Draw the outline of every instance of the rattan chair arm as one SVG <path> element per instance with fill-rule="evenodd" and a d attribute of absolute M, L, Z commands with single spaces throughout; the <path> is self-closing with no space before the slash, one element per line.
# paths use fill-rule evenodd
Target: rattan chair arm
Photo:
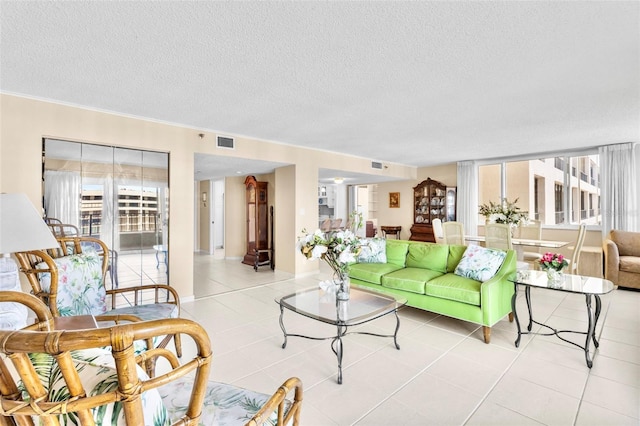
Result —
<path fill-rule="evenodd" d="M 117 325 L 107 328 L 64 331 L 40 331 L 20 330 L 16 331 L 0 330 L 0 350 L 14 360 L 23 364 L 18 368 L 22 378 L 34 375 L 33 367 L 26 365 L 28 359 L 27 354 L 31 352 L 48 353 L 57 357 L 70 357 L 71 351 L 85 349 L 111 346 L 119 383 L 117 390 L 94 396 L 79 396 L 64 402 L 24 401 L 2 398 L 0 411 L 28 415 L 36 415 L 49 409 L 52 415 L 73 411 L 78 412 L 116 401 L 123 402 L 123 410 L 128 424 L 143 424 L 142 406 L 139 396 L 147 390 L 166 384 L 195 370 L 195 379 L 189 404 L 184 418 L 191 419 L 196 425 L 201 413 L 212 359 L 211 344 L 206 332 L 198 323 L 185 319 L 171 319 L 137 322 Z M 140 379 L 135 367 L 136 361 L 132 342 L 168 334 L 183 334 L 191 337 L 196 346 L 197 353 L 192 360 L 180 366 L 175 358 L 169 360 L 175 367 L 168 372 L 152 379 Z M 65 381 L 79 381 L 68 366 L 68 362 L 63 361 L 70 373 L 65 375 Z M 151 356 L 160 356 L 164 351 L 154 351 Z M 36 381 L 37 377 L 31 377 L 36 392 Z M 80 389 L 80 383 L 73 383 L 76 389 Z"/>
<path fill-rule="evenodd" d="M 300 410 L 303 398 L 303 389 L 301 380 L 296 377 L 291 377 L 284 382 L 280 387 L 245 426 L 263 425 L 275 410 L 277 410 L 278 416 L 278 425 L 290 424 L 299 425 L 299 420 Z M 284 414 L 285 402 L 287 395 L 294 390 L 294 397 L 292 405 L 286 415 Z"/>
<path fill-rule="evenodd" d="M 25 306 L 35 313 L 39 324 L 51 324 L 53 317 L 47 305 L 38 298 L 26 293 L 11 291 L 0 291 L 0 302 L 10 302 L 19 303 Z M 42 329 L 47 331 L 47 328 Z"/>
<path fill-rule="evenodd" d="M 136 357 L 136 363 L 142 367 L 145 368 L 148 362 L 157 358 L 162 357 L 166 359 L 170 364 L 172 369 L 179 368 L 180 364 L 178 359 L 174 353 L 166 349 L 162 348 L 154 348 L 144 352 Z"/>
<path fill-rule="evenodd" d="M 141 294 L 146 291 L 150 290 L 154 291 L 154 303 L 170 303 L 180 306 L 180 300 L 179 295 L 173 287 L 165 284 L 148 284 L 139 286 L 114 289 L 107 290 L 107 297 L 111 296 L 113 310 L 116 306 L 116 296 L 128 293 L 134 293 L 133 304 L 137 305 L 141 304 Z M 165 302 L 161 302 L 161 293 L 165 291 L 172 295 Z M 162 297 L 168 298 L 163 294 Z"/>
<path fill-rule="evenodd" d="M 20 265 L 21 272 L 24 273 L 32 289 L 32 293 L 47 305 L 50 309 L 53 316 L 59 316 L 57 306 L 58 270 L 52 257 L 44 251 L 40 250 L 34 250 L 30 251 L 14 253 Z M 40 281 L 39 274 L 49 273 L 51 275 L 50 284 L 50 288 L 48 292 L 43 291 Z M 37 268 L 35 266 L 43 262 L 47 264 L 47 268 Z"/>
<path fill-rule="evenodd" d="M 160 303 L 160 292 L 165 290 L 172 295 L 166 303 L 172 303 L 178 305 L 180 304 L 180 297 L 176 289 L 166 284 L 146 284 L 141 286 L 118 288 L 107 290 L 107 296 L 111 295 L 112 298 L 119 294 L 135 292 L 134 304 L 139 306 L 140 302 L 138 298 L 138 294 L 144 291 L 152 290 L 155 292 L 154 299 L 154 303 Z"/>

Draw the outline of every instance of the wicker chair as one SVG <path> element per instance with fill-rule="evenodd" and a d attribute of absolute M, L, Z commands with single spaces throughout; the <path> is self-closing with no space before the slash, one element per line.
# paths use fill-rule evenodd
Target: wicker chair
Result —
<path fill-rule="evenodd" d="M 38 250 L 14 253 L 32 288 L 32 293 L 44 302 L 50 309 L 54 317 L 89 314 L 102 316 L 109 315 L 109 321 L 139 321 L 180 317 L 180 303 L 179 296 L 175 289 L 167 285 L 156 284 L 106 290 L 103 282 L 108 266 L 108 257 L 103 254 L 109 252 L 107 246 L 99 239 L 88 237 L 57 237 L 61 248 L 44 251 Z M 81 279 L 87 278 L 82 286 L 68 286 L 61 288 L 61 281 L 65 282 L 71 274 L 69 270 L 78 263 L 86 264 L 89 269 L 83 273 Z M 156 339 L 155 347 L 165 349 L 173 336 L 177 357 L 182 356 L 182 348 L 179 334 L 165 336 L 163 339 Z M 100 265 L 91 265 L 87 257 L 91 253 L 85 249 L 91 246 L 101 248 L 93 252 L 100 258 Z M 146 371 L 152 376 L 154 368 L 153 360 L 150 360 Z M 74 261 L 74 256 L 82 256 L 84 249 L 85 255 L 81 262 Z M 148 345 L 137 350 L 150 349 Z M 66 278 L 61 280 L 61 274 L 66 274 Z M 59 264 L 64 266 L 60 272 Z M 70 294 L 72 288 L 76 293 Z M 128 306 L 118 307 L 124 303 Z M 166 297 L 165 303 L 160 301 Z M 83 299 L 89 300 L 86 304 Z"/>
<path fill-rule="evenodd" d="M 35 297 L 22 292 L 0 292 L 0 302 L 19 302 L 34 312 L 38 322 L 22 330 L 0 330 L 0 425 L 14 425 L 107 424 L 138 426 L 145 424 L 165 424 L 166 419 L 173 425 L 219 424 L 220 420 L 233 424 L 262 425 L 267 420 L 282 425 L 286 423 L 298 424 L 302 400 L 302 384 L 298 378 L 290 378 L 271 396 L 224 384 L 208 381 L 212 359 L 211 344 L 206 332 L 197 322 L 179 318 L 141 322 L 104 328 L 57 330 L 55 321 L 46 305 Z M 156 349 L 136 357 L 133 348 L 133 341 L 169 334 L 181 334 L 189 336 L 195 344 L 195 355 L 187 362 L 180 365 L 174 354 L 164 349 Z M 140 367 L 146 357 L 164 357 L 168 362 L 167 372 L 150 379 Z M 252 401 L 254 408 L 247 408 L 245 401 Z M 111 346 L 111 351 L 103 350 L 103 346 Z M 286 399 L 293 392 L 293 401 Z"/>

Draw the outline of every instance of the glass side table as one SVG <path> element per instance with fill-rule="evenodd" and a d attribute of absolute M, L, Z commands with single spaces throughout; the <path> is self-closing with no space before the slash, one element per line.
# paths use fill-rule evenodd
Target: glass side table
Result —
<path fill-rule="evenodd" d="M 518 333 L 514 346 L 519 347 L 522 334 L 554 335 L 564 341 L 572 344 L 584 350 L 587 367 L 591 368 L 593 363 L 588 350 L 591 340 L 596 348 L 600 345 L 595 336 L 595 329 L 601 310 L 601 301 L 600 296 L 609 293 L 617 287 L 611 282 L 605 279 L 585 276 L 565 274 L 559 282 L 554 282 L 549 280 L 545 271 L 530 270 L 518 271 L 508 279 L 514 283 L 515 290 L 511 302 Z M 546 324 L 533 320 L 530 291 L 532 287 L 540 288 L 555 291 L 562 291 L 584 295 L 587 309 L 588 321 L 588 328 L 587 332 L 568 330 L 558 330 Z M 525 286 L 525 295 L 529 317 L 529 321 L 526 332 L 522 331 L 516 309 L 516 299 L 519 286 Z M 560 333 L 573 333 L 586 335 L 585 345 L 583 346 L 562 337 Z M 551 331 L 547 333 L 537 333 L 531 332 L 533 323 L 540 325 Z M 595 300 L 595 313 L 592 307 L 592 296 Z"/>

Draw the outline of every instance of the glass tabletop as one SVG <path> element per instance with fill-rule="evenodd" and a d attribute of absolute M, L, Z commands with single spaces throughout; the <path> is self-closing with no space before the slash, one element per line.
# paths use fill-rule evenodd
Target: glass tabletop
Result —
<path fill-rule="evenodd" d="M 509 280 L 518 284 L 530 286 L 583 294 L 607 294 L 617 287 L 611 281 L 601 278 L 567 274 L 563 274 L 562 280 L 558 283 L 553 282 L 549 280 L 545 271 L 531 270 L 518 271 L 509 278 Z"/>
<path fill-rule="evenodd" d="M 305 316 L 330 324 L 355 325 L 370 321 L 374 319 L 392 312 L 407 304 L 407 299 L 362 288 L 358 288 L 352 285 L 350 291 L 350 298 L 346 301 L 336 301 L 335 292 L 327 291 L 318 287 L 304 289 L 274 300 L 281 306 Z"/>

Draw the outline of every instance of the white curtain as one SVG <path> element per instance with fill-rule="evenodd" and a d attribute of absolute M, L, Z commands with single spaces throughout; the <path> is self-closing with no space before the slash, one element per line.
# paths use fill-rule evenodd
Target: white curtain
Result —
<path fill-rule="evenodd" d="M 79 172 L 59 171 L 46 170 L 44 174 L 45 185 L 44 196 L 44 202 L 47 217 L 59 219 L 63 223 L 75 225 L 80 228 L 80 215 L 81 177 Z"/>
<path fill-rule="evenodd" d="M 118 251 L 120 250 L 119 243 L 120 239 L 119 228 L 119 219 L 117 207 L 118 205 L 116 184 L 111 174 L 105 176 L 102 182 L 103 188 L 103 197 L 102 214 L 100 239 L 105 242 L 110 249 Z"/>
<path fill-rule="evenodd" d="M 457 163 L 457 221 L 464 223 L 465 234 L 474 236 L 477 235 L 478 219 L 478 167 L 475 161 L 464 161 Z"/>
<path fill-rule="evenodd" d="M 638 209 L 638 192 L 636 187 L 638 178 L 637 171 L 637 157 L 635 151 L 636 143 L 618 144 L 599 147 L 601 182 L 601 198 L 602 228 L 603 236 L 607 236 L 610 230 L 615 229 L 619 230 L 638 231 L 638 217 L 640 213 Z"/>
<path fill-rule="evenodd" d="M 158 243 L 168 247 L 168 212 L 166 198 L 168 189 L 164 186 L 158 186 L 158 220 L 156 224 L 156 230 L 159 226 L 162 233 L 162 241 Z M 211 199 L 210 202 L 214 202 Z"/>

